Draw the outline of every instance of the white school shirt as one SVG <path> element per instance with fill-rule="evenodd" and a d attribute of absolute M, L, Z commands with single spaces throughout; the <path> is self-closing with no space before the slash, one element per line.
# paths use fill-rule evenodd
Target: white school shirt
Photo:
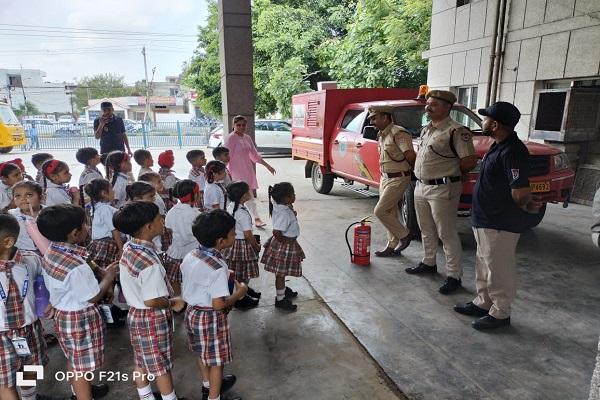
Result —
<path fill-rule="evenodd" d="M 198 246 L 198 243 L 192 232 L 192 223 L 201 212 L 196 208 L 184 203 L 176 203 L 167 213 L 165 220 L 165 227 L 171 230 L 173 234 L 172 243 L 165 253 L 170 257 L 176 259 L 183 259 L 187 254 Z"/>
<path fill-rule="evenodd" d="M 196 249 L 187 255 L 183 260 L 180 267 L 182 275 L 182 299 L 191 306 L 212 307 L 212 300 L 215 298 L 226 297 L 230 295 L 228 283 L 228 269 L 225 260 L 221 259 L 217 260 L 223 267 L 215 270 L 204 261 L 200 259 L 196 256 L 200 250 Z"/>
<path fill-rule="evenodd" d="M 204 208 L 211 210 L 215 204 L 219 204 L 220 209 L 225 210 L 225 194 L 221 186 L 217 183 L 207 183 L 204 189 L 204 193 L 203 197 L 204 201 Z"/>
<path fill-rule="evenodd" d="M 159 209 L 159 211 L 160 215 L 165 216 L 166 212 L 166 206 L 164 202 L 164 201 L 160 195 L 161 194 L 156 193 L 154 199 L 154 203 Z"/>
<path fill-rule="evenodd" d="M 12 190 L 11 188 L 0 181 L 0 210 L 6 208 L 11 202 L 13 198 Z"/>
<path fill-rule="evenodd" d="M 117 178 L 113 186 L 114 195 L 114 199 L 113 204 L 117 209 L 124 205 L 127 197 L 126 188 L 128 184 L 128 176 L 123 173 L 118 173 Z"/>
<path fill-rule="evenodd" d="M 92 217 L 91 238 L 93 240 L 108 238 L 112 238 L 112 232 L 115 228 L 112 221 L 114 215 L 118 210 L 109 204 L 104 202 L 99 202 L 94 204 Z"/>
<path fill-rule="evenodd" d="M 293 210 L 289 206 L 285 205 L 278 204 L 274 204 L 272 216 L 272 222 L 273 230 L 281 231 L 283 236 L 288 237 L 295 238 L 300 235 L 300 230 L 298 222 Z"/>
<path fill-rule="evenodd" d="M 102 179 L 104 178 L 102 174 L 96 167 L 92 168 L 86 166 L 82 172 L 79 179 L 79 187 L 86 185 L 95 179 Z"/>
<path fill-rule="evenodd" d="M 141 167 L 138 174 L 138 179 L 139 181 L 139 177 L 147 173 L 152 173 L 154 172 L 151 168 Z"/>
<path fill-rule="evenodd" d="M 35 243 L 29 235 L 26 227 L 28 222 L 34 220 L 34 218 L 28 215 L 22 213 L 19 208 L 15 208 L 8 211 L 8 213 L 12 215 L 16 218 L 19 223 L 20 229 L 18 238 L 15 245 L 19 250 L 28 251 L 39 251 Z"/>
<path fill-rule="evenodd" d="M 192 168 L 189 173 L 188 178 L 198 184 L 200 191 L 204 191 L 205 185 L 206 185 L 206 181 L 205 172 L 201 170 L 196 168 Z"/>
<path fill-rule="evenodd" d="M 245 206 L 240 205 L 234 215 L 233 212 L 234 204 L 230 203 L 228 207 L 228 212 L 234 216 L 236 222 L 235 225 L 235 239 L 245 239 L 244 235 L 244 231 L 253 231 L 253 224 L 251 215 Z"/>
<path fill-rule="evenodd" d="M 25 322 L 23 326 L 30 325 L 38 319 L 35 306 L 35 295 L 33 287 L 36 277 L 42 274 L 41 258 L 34 254 L 26 254 L 14 255 L 20 258 L 20 262 L 15 264 L 12 269 L 12 275 L 18 288 L 20 297 L 23 301 L 24 309 Z M 9 330 L 6 324 L 6 314 L 5 301 L 0 298 L 0 331 L 4 332 Z M 8 295 L 9 282 L 5 272 L 0 272 L 0 284 L 6 295 Z M 24 282 L 28 279 L 27 289 L 25 297 L 23 300 Z"/>
<path fill-rule="evenodd" d="M 62 204 L 72 204 L 72 200 L 71 196 L 68 191 L 70 189 L 65 185 L 58 185 L 47 179 L 46 197 L 45 204 L 47 206 L 52 206 Z"/>

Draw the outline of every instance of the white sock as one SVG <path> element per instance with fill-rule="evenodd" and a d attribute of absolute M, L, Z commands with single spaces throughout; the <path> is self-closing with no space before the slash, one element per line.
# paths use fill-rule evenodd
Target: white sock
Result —
<path fill-rule="evenodd" d="M 154 396 L 152 392 L 151 386 L 148 383 L 148 385 L 142 388 L 137 388 L 138 393 L 140 400 L 149 400 L 154 399 Z"/>
<path fill-rule="evenodd" d="M 279 301 L 283 300 L 285 296 L 285 289 L 281 290 L 277 289 L 276 292 L 278 302 Z"/>
<path fill-rule="evenodd" d="M 20 389 L 19 387 L 21 399 L 24 400 L 36 400 L 36 387 L 31 387 L 25 388 L 21 387 Z"/>
<path fill-rule="evenodd" d="M 208 398 L 208 400 L 220 400 L 220 395 L 216 398 L 212 399 Z"/>
<path fill-rule="evenodd" d="M 177 397 L 174 390 L 169 394 L 165 395 L 166 394 L 161 394 L 162 399 L 165 400 L 177 400 Z"/>
<path fill-rule="evenodd" d="M 210 382 L 208 381 L 203 381 L 203 387 L 206 388 L 210 388 Z"/>
<path fill-rule="evenodd" d="M 256 219 L 260 219 L 260 217 L 258 213 L 256 199 L 254 198 L 248 201 L 244 204 L 248 209 L 252 216 Z"/>

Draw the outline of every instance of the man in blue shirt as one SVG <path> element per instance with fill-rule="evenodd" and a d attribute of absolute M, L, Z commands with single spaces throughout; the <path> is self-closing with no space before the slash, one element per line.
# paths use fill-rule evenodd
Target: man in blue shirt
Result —
<path fill-rule="evenodd" d="M 123 151 L 127 148 L 127 152 L 131 156 L 132 154 L 130 149 L 125 127 L 122 119 L 114 114 L 112 103 L 108 102 L 102 102 L 101 104 L 102 116 L 94 120 L 94 130 L 96 139 L 100 139 L 100 153 L 103 154 L 116 150 Z"/>
<path fill-rule="evenodd" d="M 474 189 L 471 214 L 473 229 L 477 245 L 476 263 L 475 268 L 477 296 L 473 301 L 455 306 L 454 310 L 461 314 L 480 317 L 472 323 L 473 328 L 480 330 L 489 329 L 510 325 L 511 304 L 516 294 L 516 276 L 515 255 L 517 243 L 521 233 L 528 229 L 532 214 L 537 214 L 543 205 L 537 197 L 532 196 L 529 184 L 529 154 L 526 147 L 513 130 L 522 115 L 515 106 L 506 102 L 498 102 L 485 109 L 480 109 L 478 113 L 484 117 L 482 127 L 483 133 L 492 137 L 495 141 L 482 160 L 480 174 Z"/>

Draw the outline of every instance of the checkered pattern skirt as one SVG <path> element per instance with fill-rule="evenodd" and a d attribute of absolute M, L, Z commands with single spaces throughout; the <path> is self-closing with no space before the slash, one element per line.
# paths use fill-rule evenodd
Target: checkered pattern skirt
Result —
<path fill-rule="evenodd" d="M 223 256 L 227 262 L 229 269 L 235 271 L 235 279 L 241 282 L 246 282 L 250 279 L 259 277 L 258 255 L 251 245 L 244 239 L 236 239 L 232 247 L 222 251 Z"/>
<path fill-rule="evenodd" d="M 90 259 L 94 260 L 99 267 L 104 268 L 114 262 L 119 260 L 118 256 L 119 250 L 116 244 L 112 238 L 108 237 L 107 238 L 97 239 L 93 240 L 87 247 Z"/>
<path fill-rule="evenodd" d="M 173 367 L 172 357 L 173 341 L 172 316 L 171 310 L 151 309 L 137 309 L 132 307 L 129 311 L 127 318 L 131 343 L 134 351 L 134 360 L 137 367 L 142 368 L 148 373 L 157 376 L 166 375 Z"/>
<path fill-rule="evenodd" d="M 172 231 L 166 228 L 165 228 L 161 236 L 161 249 L 157 249 L 160 251 L 160 250 L 165 251 L 170 247 L 172 243 L 173 237 Z"/>
<path fill-rule="evenodd" d="M 191 351 L 198 353 L 202 363 L 206 366 L 219 366 L 227 364 L 232 361 L 230 332 L 228 318 L 227 314 L 223 310 L 216 311 L 211 308 L 193 306 L 189 306 L 186 311 L 185 319 L 189 340 L 189 347 Z"/>
<path fill-rule="evenodd" d="M 58 341 L 65 356 L 76 372 L 80 372 L 93 371 L 103 366 L 104 362 L 104 341 L 105 325 L 101 314 L 96 305 L 92 305 L 82 310 L 76 311 L 68 311 L 56 310 L 54 321 L 54 325 Z"/>
<path fill-rule="evenodd" d="M 305 259 L 305 255 L 297 240 L 283 242 L 270 238 L 265 245 L 265 250 L 261 259 L 261 263 L 265 265 L 264 270 L 282 276 L 302 277 L 301 261 Z"/>
<path fill-rule="evenodd" d="M 11 330 L 4 332 L 0 332 L 0 387 L 14 387 L 16 384 L 16 373 L 25 365 L 46 365 L 48 361 L 46 343 L 43 337 L 43 329 L 40 321 L 36 320 L 35 322 L 22 328 Z M 22 357 L 18 356 L 11 339 L 16 336 L 25 338 L 29 347 L 31 355 Z"/>
<path fill-rule="evenodd" d="M 181 284 L 182 280 L 182 275 L 180 270 L 180 266 L 182 262 L 182 259 L 176 259 L 169 256 L 165 253 L 162 253 L 162 259 L 163 265 L 166 271 L 166 275 L 169 282 L 173 283 L 177 283 Z"/>

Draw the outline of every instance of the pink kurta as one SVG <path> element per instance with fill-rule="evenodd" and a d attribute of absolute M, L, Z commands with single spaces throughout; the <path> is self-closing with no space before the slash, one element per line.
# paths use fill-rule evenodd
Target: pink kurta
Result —
<path fill-rule="evenodd" d="M 258 152 L 250 136 L 246 134 L 240 136 L 234 133 L 230 133 L 225 139 L 225 147 L 229 148 L 230 156 L 228 167 L 234 181 L 243 181 L 247 183 L 251 190 L 258 189 L 258 185 L 254 165 L 262 161 L 262 158 Z"/>

